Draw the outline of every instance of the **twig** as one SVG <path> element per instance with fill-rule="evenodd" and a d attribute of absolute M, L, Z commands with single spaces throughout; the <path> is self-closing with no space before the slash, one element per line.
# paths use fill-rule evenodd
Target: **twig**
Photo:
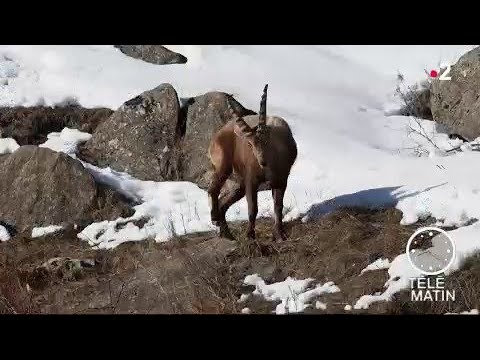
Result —
<path fill-rule="evenodd" d="M 112 310 L 113 312 L 113 314 L 115 314 L 118 304 L 120 300 L 120 298 L 122 294 L 126 284 L 125 283 L 124 281 L 122 284 L 122 286 L 117 297 L 117 299 L 115 305 Z"/>
<path fill-rule="evenodd" d="M 182 210 L 180 213 L 182 222 L 183 230 L 184 230 L 184 234 L 187 234 L 187 232 L 185 224 L 185 220 L 184 215 Z"/>
<path fill-rule="evenodd" d="M 480 151 L 480 144 L 468 144 L 472 147 L 471 151 Z M 461 145 L 445 151 L 448 153 L 454 151 L 461 150 L 461 148 L 464 144 Z"/>
<path fill-rule="evenodd" d="M 444 151 L 447 153 L 454 151 L 460 150 L 462 145 L 455 147 L 451 149 Z"/>
<path fill-rule="evenodd" d="M 424 138 L 437 149 L 440 151 L 444 151 L 438 147 L 428 135 L 427 135 L 425 130 L 418 119 L 414 118 L 414 120 L 420 128 L 423 131 L 421 132 L 415 129 L 409 124 L 410 133 L 415 133 L 423 137 Z"/>

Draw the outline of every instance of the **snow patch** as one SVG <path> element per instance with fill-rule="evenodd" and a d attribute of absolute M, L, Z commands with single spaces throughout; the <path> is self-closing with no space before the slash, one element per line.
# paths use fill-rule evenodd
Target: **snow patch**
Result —
<path fill-rule="evenodd" d="M 243 308 L 241 311 L 242 314 L 250 314 L 251 312 L 252 311 L 248 308 Z"/>
<path fill-rule="evenodd" d="M 63 229 L 63 226 L 55 225 L 49 225 L 51 226 L 41 227 L 36 227 L 32 229 L 31 237 L 34 238 L 41 237 L 46 235 L 55 233 Z"/>
<path fill-rule="evenodd" d="M 174 237 L 194 232 L 215 231 L 216 227 L 210 222 L 210 212 L 207 193 L 194 183 L 178 181 L 166 182 L 141 181 L 125 173 L 115 171 L 110 168 L 102 169 L 87 163 L 82 163 L 98 182 L 109 185 L 125 196 L 141 204 L 134 207 L 135 212 L 132 217 L 94 223 L 88 226 L 77 236 L 100 248 L 113 248 L 126 241 L 138 241 L 152 238 L 159 242 L 167 241 Z M 245 197 L 233 206 L 227 214 L 227 221 L 248 219 L 248 209 Z M 270 193 L 264 192 L 259 194 L 259 216 L 271 216 L 273 209 L 273 204 Z M 142 218 L 150 219 L 141 229 L 131 222 Z M 119 223 L 123 226 L 118 228 Z"/>
<path fill-rule="evenodd" d="M 10 154 L 14 152 L 20 147 L 16 141 L 12 138 L 0 138 L 0 155 Z"/>
<path fill-rule="evenodd" d="M 241 294 L 241 295 L 238 301 L 236 302 L 240 303 L 245 302 L 250 296 L 250 294 Z"/>
<path fill-rule="evenodd" d="M 315 306 L 316 309 L 326 310 L 327 306 L 326 304 L 320 301 L 316 301 Z"/>
<path fill-rule="evenodd" d="M 7 241 L 11 239 L 10 235 L 8 231 L 4 226 L 0 225 L 0 241 Z"/>
<path fill-rule="evenodd" d="M 384 259 L 380 258 L 370 264 L 365 268 L 361 271 L 360 275 L 368 271 L 380 270 L 383 269 L 388 269 L 390 266 L 391 265 L 388 259 Z"/>
<path fill-rule="evenodd" d="M 327 293 L 339 292 L 341 290 L 332 282 L 328 282 L 322 285 L 318 284 L 314 289 L 308 289 L 309 285 L 315 280 L 311 278 L 300 280 L 289 277 L 284 281 L 270 284 L 267 285 L 263 279 L 257 274 L 245 276 L 244 284 L 248 285 L 252 285 L 256 288 L 253 292 L 253 295 L 261 296 L 268 301 L 282 301 L 277 306 L 275 310 L 276 314 L 282 314 L 303 312 L 308 307 L 312 305 L 308 303 L 315 297 Z"/>
<path fill-rule="evenodd" d="M 48 148 L 58 152 L 63 152 L 69 155 L 74 157 L 77 150 L 78 145 L 89 140 L 93 135 L 74 129 L 69 128 L 65 128 L 60 132 L 56 132 L 48 134 L 47 137 L 48 140 L 44 143 L 38 146 Z"/>

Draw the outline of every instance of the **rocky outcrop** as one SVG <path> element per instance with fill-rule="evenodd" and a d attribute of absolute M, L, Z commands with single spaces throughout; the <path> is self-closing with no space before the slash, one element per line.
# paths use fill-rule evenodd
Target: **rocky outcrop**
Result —
<path fill-rule="evenodd" d="M 146 62 L 159 65 L 172 64 L 183 64 L 187 62 L 187 58 L 180 54 L 172 51 L 161 45 L 113 45 L 117 48 L 124 54 L 133 58 L 140 59 Z"/>
<path fill-rule="evenodd" d="M 163 84 L 153 89 L 145 92 L 127 101 L 109 118 L 98 127 L 91 138 L 85 145 L 82 151 L 82 157 L 102 167 L 110 167 L 118 171 L 127 172 L 131 175 L 142 180 L 162 181 L 180 179 L 178 171 L 176 147 L 177 127 L 180 111 L 179 101 L 175 90 L 170 84 Z"/>
<path fill-rule="evenodd" d="M 110 219 L 131 215 L 132 211 L 119 196 L 106 187 L 97 185 L 92 176 L 88 173 L 80 162 L 61 152 L 56 152 L 47 148 L 29 145 L 20 147 L 17 151 L 4 157 L 0 169 L 0 220 L 13 227 L 19 232 L 32 228 L 67 223 L 76 223 L 83 226 L 95 221 Z"/>
<path fill-rule="evenodd" d="M 433 119 L 444 127 L 449 133 L 457 134 L 470 141 L 480 136 L 480 47 L 477 47 L 461 57 L 457 63 L 452 66 L 449 75 L 452 80 L 443 80 L 435 79 L 432 83 L 431 108 Z"/>

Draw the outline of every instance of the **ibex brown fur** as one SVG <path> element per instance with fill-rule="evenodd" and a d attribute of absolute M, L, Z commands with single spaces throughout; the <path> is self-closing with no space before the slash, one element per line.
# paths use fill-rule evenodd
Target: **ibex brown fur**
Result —
<path fill-rule="evenodd" d="M 266 183 L 270 185 L 273 197 L 275 221 L 273 235 L 277 241 L 286 239 L 282 222 L 283 200 L 289 175 L 297 156 L 297 146 L 289 126 L 285 120 L 279 117 L 266 117 L 266 105 L 268 84 L 266 85 L 261 99 L 259 115 L 252 115 L 234 119 L 225 124 L 212 138 L 209 149 L 209 156 L 214 169 L 214 173 L 208 190 L 211 213 L 211 222 L 220 227 L 220 232 L 222 236 L 232 237 L 225 219 L 226 213 L 229 207 L 246 195 L 248 205 L 249 219 L 248 238 L 255 238 L 255 223 L 258 211 L 257 202 L 257 193 L 260 185 Z M 222 187 L 233 171 L 238 181 L 235 188 L 218 199 Z"/>

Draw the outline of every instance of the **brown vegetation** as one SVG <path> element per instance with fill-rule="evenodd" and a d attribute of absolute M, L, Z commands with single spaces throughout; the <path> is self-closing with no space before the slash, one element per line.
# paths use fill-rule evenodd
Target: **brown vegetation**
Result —
<path fill-rule="evenodd" d="M 300 279 L 311 277 L 322 283 L 333 281 L 342 290 L 338 293 L 321 295 L 319 300 L 328 305 L 325 310 L 310 308 L 305 313 L 344 313 L 344 305 L 353 305 L 360 296 L 382 291 L 388 275 L 386 270 L 369 271 L 360 276 L 360 271 L 379 257 L 392 259 L 402 252 L 410 235 L 415 231 L 415 226 L 400 226 L 401 213 L 395 209 L 375 210 L 350 208 L 338 210 L 317 221 L 303 223 L 297 221 L 284 224 L 289 239 L 279 244 L 271 241 L 270 220 L 259 218 L 255 242 L 245 237 L 246 222 L 232 223 L 232 232 L 238 240 L 234 241 L 218 238 L 209 233 L 187 235 L 163 244 L 150 241 L 125 243 L 112 250 L 95 250 L 76 238 L 76 231 L 70 228 L 62 233 L 34 239 L 24 234 L 18 234 L 8 241 L 0 244 L 0 313 L 102 313 L 106 314 L 141 313 L 238 314 L 246 306 L 254 313 L 271 313 L 277 304 L 252 296 L 244 303 L 236 302 L 242 293 L 250 293 L 253 289 L 242 284 L 246 275 L 257 273 L 268 283 L 282 281 L 289 275 Z M 397 301 L 373 304 L 368 310 L 355 310 L 350 313 L 437 313 L 466 311 L 479 306 L 478 287 L 480 280 L 478 256 L 471 259 L 462 269 L 447 278 L 447 286 L 457 288 L 457 300 L 454 304 L 420 305 L 409 302 L 409 293 L 399 294 Z M 73 276 L 66 276 L 64 271 L 46 272 L 40 269 L 47 260 L 60 257 L 83 260 L 96 265 L 83 268 Z"/>

